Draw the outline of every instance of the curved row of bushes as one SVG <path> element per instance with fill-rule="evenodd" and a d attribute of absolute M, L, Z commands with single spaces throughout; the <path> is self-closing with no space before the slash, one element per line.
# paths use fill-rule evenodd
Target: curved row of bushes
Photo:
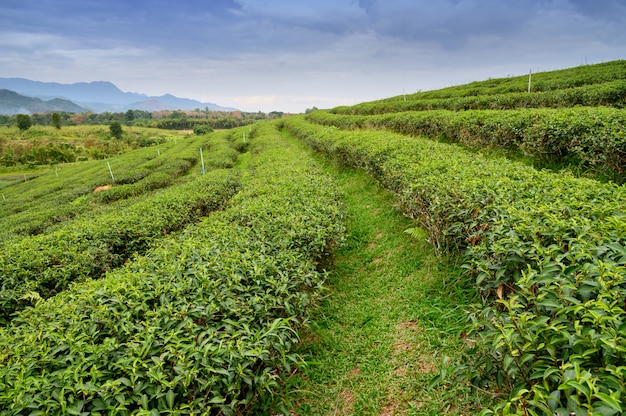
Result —
<path fill-rule="evenodd" d="M 229 168 L 233 167 L 238 155 L 237 151 L 229 142 L 224 133 L 207 138 L 205 137 L 199 140 L 191 140 L 181 146 L 170 149 L 163 156 L 153 160 L 129 172 L 125 172 L 122 178 L 116 178 L 116 186 L 106 192 L 95 194 L 94 199 L 100 202 L 107 203 L 137 195 L 151 190 L 163 188 L 172 184 L 175 179 L 186 173 L 200 162 L 200 153 L 199 148 L 203 146 L 203 158 L 206 171 L 217 168 Z"/>
<path fill-rule="evenodd" d="M 483 156 L 452 145 L 380 131 L 345 131 L 307 123 L 304 119 L 294 117 L 284 121 L 286 127 L 312 147 L 346 164 L 364 169 L 397 194 L 406 213 L 420 222 L 429 233 L 431 242 L 440 250 L 464 253 L 468 270 L 476 278 L 477 288 L 483 300 L 470 315 L 464 375 L 477 386 L 504 395 L 500 411 L 521 414 L 620 414 L 626 410 L 626 402 L 620 394 L 626 390 L 626 237 L 626 191 L 624 187 L 537 170 L 522 164 Z"/>
<path fill-rule="evenodd" d="M 620 80 L 599 84 L 586 85 L 574 88 L 569 88 L 530 93 L 526 92 L 519 92 L 489 95 L 477 95 L 449 98 L 404 100 L 400 97 L 393 101 L 385 100 L 364 103 L 351 106 L 333 108 L 331 112 L 338 114 L 367 115 L 411 111 L 448 110 L 454 111 L 477 110 L 506 110 L 524 108 L 563 108 L 579 106 L 605 106 L 619 108 L 626 106 L 626 81 Z"/>
<path fill-rule="evenodd" d="M 238 179 L 234 171 L 215 170 L 186 185 L 170 188 L 118 211 L 75 221 L 53 232 L 8 242 L 3 246 L 0 261 L 0 324 L 10 321 L 12 314 L 42 298 L 48 298 L 66 289 L 71 282 L 99 277 L 108 270 L 118 267 L 134 254 L 145 251 L 166 235 L 181 228 L 222 207 L 238 189 Z"/>
<path fill-rule="evenodd" d="M 115 186 L 105 192 L 93 193 L 95 187 L 112 183 L 106 163 L 102 161 L 91 162 L 76 167 L 62 168 L 56 177 L 55 172 L 47 173 L 26 184 L 7 190 L 4 208 L 6 215 L 0 219 L 1 226 L 18 234 L 33 235 L 43 233 L 49 228 L 101 209 L 103 204 L 128 205 L 119 201 L 128 200 L 128 204 L 133 203 L 132 198 L 140 197 L 146 193 L 172 185 L 197 165 L 200 158 L 199 147 L 203 145 L 205 170 L 233 167 L 239 153 L 230 142 L 227 134 L 221 133 L 205 137 L 181 140 L 177 143 L 170 143 L 159 148 L 142 149 L 109 160 L 115 177 Z M 120 209 L 117 205 L 110 209 Z M 200 173 L 199 166 L 196 173 Z"/>
<path fill-rule="evenodd" d="M 531 92 L 553 91 L 590 85 L 598 86 L 605 83 L 623 80 L 626 76 L 626 60 L 618 60 L 594 65 L 583 65 L 576 67 L 552 71 L 533 73 L 531 77 Z M 390 102 L 403 100 L 411 101 L 429 99 L 441 99 L 489 95 L 494 95 L 523 92 L 528 92 L 528 74 L 519 76 L 504 78 L 495 78 L 482 81 L 478 81 L 462 85 L 404 95 L 380 100 L 380 102 Z"/>
<path fill-rule="evenodd" d="M 344 230 L 338 195 L 330 178 L 324 175 L 304 153 L 283 141 L 274 126 L 267 125 L 259 129 L 251 144 L 241 192 L 232 199 L 229 209 L 215 213 L 156 249 L 99 280 L 82 283 L 20 314 L 9 327 L 0 328 L 0 406 L 8 416 L 33 411 L 45 414 L 77 413 L 102 414 L 251 414 L 263 394 L 275 387 L 298 359 L 290 350 L 297 339 L 295 330 L 306 322 L 309 306 L 319 297 L 325 274 L 317 271 L 317 260 L 325 256 L 341 240 Z"/>
<path fill-rule="evenodd" d="M 443 110 L 423 112 L 411 112 L 369 116 L 334 115 L 323 111 L 317 111 L 306 116 L 313 122 L 346 129 L 361 128 L 388 129 L 402 134 L 442 139 L 471 146 L 489 146 L 520 151 L 532 157 L 542 166 L 564 165 L 579 166 L 596 174 L 621 183 L 626 179 L 626 113 L 622 110 L 599 107 L 593 108 L 550 109 L 529 109 L 505 111 L 483 110 L 456 112 Z"/>
<path fill-rule="evenodd" d="M 32 207 L 37 208 L 41 205 L 42 199 L 51 200 L 57 205 L 69 202 L 78 197 L 92 192 L 95 187 L 107 183 L 110 179 L 109 171 L 105 161 L 101 160 L 95 160 L 75 164 L 55 166 L 53 170 L 49 170 L 43 174 L 38 174 L 32 179 L 27 175 L 28 180 L 15 183 L 3 190 L 5 197 L 0 204 L 1 219 L 13 214 L 21 212 Z M 158 157 L 158 148 L 143 148 L 113 157 L 109 161 L 114 163 L 115 172 L 122 178 L 124 170 L 132 170 Z M 178 144 L 168 143 L 159 147 L 165 152 L 170 148 Z"/>
<path fill-rule="evenodd" d="M 16 183 L 3 190 L 4 199 L 0 203 L 0 227 L 12 229 L 19 234 L 35 234 L 43 232 L 47 227 L 72 218 L 95 207 L 93 204 L 84 204 L 80 202 L 92 202 L 94 198 L 93 191 L 96 187 L 108 183 L 112 183 L 107 164 L 103 161 L 91 161 L 73 165 L 66 165 L 58 167 L 26 182 Z M 126 172 L 138 170 L 143 165 L 156 163 L 154 159 L 159 159 L 157 148 L 142 149 L 115 157 L 110 160 L 115 174 L 124 182 Z M 169 148 L 176 146 L 172 143 L 163 146 L 163 160 L 157 163 L 162 163 L 166 159 L 176 159 L 176 153 L 170 153 Z M 134 180 L 138 180 L 149 175 L 145 174 Z"/>

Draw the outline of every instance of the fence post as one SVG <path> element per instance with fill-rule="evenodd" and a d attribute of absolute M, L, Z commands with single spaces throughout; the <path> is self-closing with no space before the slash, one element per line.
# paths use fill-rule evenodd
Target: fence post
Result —
<path fill-rule="evenodd" d="M 109 163 L 108 158 L 106 161 L 110 174 L 110 175 L 112 179 L 112 183 L 115 184 L 115 181 L 113 173 Z"/>
<path fill-rule="evenodd" d="M 202 169 L 202 173 L 204 176 L 205 172 L 205 167 L 203 158 L 203 154 L 202 147 L 200 147 L 200 153 Z"/>

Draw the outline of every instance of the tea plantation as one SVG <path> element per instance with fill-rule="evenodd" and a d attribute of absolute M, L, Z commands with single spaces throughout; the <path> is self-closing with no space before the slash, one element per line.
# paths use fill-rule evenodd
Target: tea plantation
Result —
<path fill-rule="evenodd" d="M 326 292 L 327 273 L 333 273 L 333 256 L 346 237 L 345 203 L 335 179 L 320 165 L 331 161 L 341 169 L 360 169 L 391 193 L 399 210 L 414 222 L 408 233 L 421 239 L 422 232 L 441 263 L 461 264 L 473 295 L 458 337 L 465 350 L 443 360 L 423 389 L 460 383 L 491 398 L 480 414 L 559 415 L 617 415 L 626 412 L 626 168 L 625 61 L 533 74 L 534 89 L 527 91 L 527 77 L 498 79 L 312 113 L 158 145 L 111 158 L 68 165 L 25 180 L 3 184 L 0 214 L 0 414 L 287 414 L 299 405 L 271 397 L 284 395 L 289 378 L 316 357 L 301 357 L 294 351 Z M 92 190 L 108 183 L 113 186 L 95 194 Z M 410 414 L 397 406 L 396 414 Z"/>

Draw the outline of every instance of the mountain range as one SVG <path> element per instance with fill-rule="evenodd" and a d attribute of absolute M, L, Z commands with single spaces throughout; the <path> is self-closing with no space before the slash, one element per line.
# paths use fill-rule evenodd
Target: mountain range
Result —
<path fill-rule="evenodd" d="M 12 91 L 5 89 L 0 89 L 0 114 L 5 114 L 10 115 L 22 113 L 37 113 L 61 111 L 73 113 L 86 112 L 85 108 L 79 106 L 68 100 L 56 98 L 46 101 L 36 98 L 24 96 Z"/>
<path fill-rule="evenodd" d="M 168 94 L 160 96 L 148 96 L 144 94 L 122 91 L 112 83 L 103 81 L 68 84 L 34 81 L 22 78 L 0 78 L 0 114 L 32 113 L 36 112 L 55 111 L 82 112 L 90 111 L 98 113 L 103 112 L 123 112 L 133 108 L 146 111 L 165 110 L 184 110 L 203 109 L 207 108 L 211 111 L 236 111 L 235 108 L 223 107 L 213 103 L 207 103 L 185 98 L 181 98 Z"/>

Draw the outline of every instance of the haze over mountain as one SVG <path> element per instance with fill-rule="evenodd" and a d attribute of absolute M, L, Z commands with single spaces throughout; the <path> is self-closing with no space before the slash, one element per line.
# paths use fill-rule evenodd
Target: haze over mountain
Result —
<path fill-rule="evenodd" d="M 56 98 L 46 101 L 36 98 L 24 96 L 12 91 L 5 89 L 0 89 L 0 114 L 11 115 L 22 113 L 57 112 L 59 111 L 75 113 L 88 111 L 81 107 L 70 101 Z"/>
<path fill-rule="evenodd" d="M 235 108 L 223 107 L 213 103 L 207 103 L 185 98 L 181 98 L 168 94 L 160 96 L 148 96 L 144 94 L 132 92 L 123 92 L 111 82 L 100 81 L 87 83 L 83 82 L 71 84 L 64 84 L 52 82 L 44 82 L 34 81 L 22 78 L 0 78 L 0 89 L 9 90 L 21 95 L 42 100 L 48 100 L 57 99 L 68 100 L 77 105 L 77 109 L 72 111 L 77 112 L 84 111 L 103 112 L 107 111 L 114 112 L 126 111 L 130 109 L 139 109 L 147 111 L 162 110 L 192 110 L 198 108 L 203 109 L 207 108 L 212 111 L 235 111 Z M 0 112 L 7 114 L 10 112 L 5 111 L 6 103 L 0 107 Z M 71 110 L 57 110 L 61 111 L 69 111 Z"/>

